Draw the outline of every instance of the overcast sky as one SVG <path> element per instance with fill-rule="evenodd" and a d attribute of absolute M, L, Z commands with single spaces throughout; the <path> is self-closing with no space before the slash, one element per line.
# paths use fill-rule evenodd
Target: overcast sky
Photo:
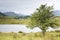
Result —
<path fill-rule="evenodd" d="M 0 0 L 0 11 L 5 12 L 9 11 L 8 12 L 10 11 L 13 12 L 21 13 L 29 15 L 34 12 L 36 8 L 37 8 L 42 4 L 46 4 L 47 3 L 49 5 L 54 5 L 54 10 L 60 10 L 60 0 Z"/>

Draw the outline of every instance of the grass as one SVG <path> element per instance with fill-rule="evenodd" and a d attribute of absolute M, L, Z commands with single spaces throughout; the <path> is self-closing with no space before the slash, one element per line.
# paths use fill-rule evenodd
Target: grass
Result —
<path fill-rule="evenodd" d="M 0 24 L 28 24 L 30 20 L 28 19 L 19 19 L 7 18 L 0 18 Z M 52 20 L 56 22 L 55 23 L 59 26 L 60 26 L 60 17 L 56 17 Z"/>
<path fill-rule="evenodd" d="M 4 18 L 0 18 L 0 24 L 28 24 L 30 20 L 28 19 L 14 19 L 12 18 L 13 19 L 6 18 L 8 19 Z M 53 21 L 55 21 L 56 25 L 59 26 L 60 26 L 60 17 L 55 17 Z"/>
<path fill-rule="evenodd" d="M 6 19 L 2 18 L 2 20 L 0 17 L 0 24 L 25 24 L 30 20 L 26 19 Z"/>
<path fill-rule="evenodd" d="M 16 33 L 10 32 L 12 33 L 0 33 L 0 40 L 60 40 L 60 32 L 46 32 L 45 37 L 44 35 L 43 37 L 41 32 L 33 33 L 26 33 L 28 34 L 20 33 Z"/>

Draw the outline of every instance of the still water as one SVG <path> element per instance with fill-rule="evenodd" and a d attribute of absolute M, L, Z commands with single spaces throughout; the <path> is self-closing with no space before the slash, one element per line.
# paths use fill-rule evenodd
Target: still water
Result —
<path fill-rule="evenodd" d="M 37 27 L 36 27 L 33 29 L 27 28 L 26 25 L 14 24 L 0 24 L 0 32 L 17 32 L 21 31 L 27 33 L 31 32 L 35 32 L 42 31 Z"/>

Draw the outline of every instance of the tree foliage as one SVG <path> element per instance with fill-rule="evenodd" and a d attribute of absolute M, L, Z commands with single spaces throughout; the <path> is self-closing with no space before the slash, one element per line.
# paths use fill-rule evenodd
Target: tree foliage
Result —
<path fill-rule="evenodd" d="M 30 23 L 27 25 L 32 28 L 37 27 L 39 27 L 42 31 L 44 35 L 46 31 L 46 30 L 50 25 L 51 27 L 53 23 L 54 23 L 52 19 L 53 19 L 54 16 L 53 11 L 53 6 L 47 6 L 47 4 L 43 4 L 45 5 L 42 5 L 38 8 L 36 10 L 31 16 L 30 19 Z"/>

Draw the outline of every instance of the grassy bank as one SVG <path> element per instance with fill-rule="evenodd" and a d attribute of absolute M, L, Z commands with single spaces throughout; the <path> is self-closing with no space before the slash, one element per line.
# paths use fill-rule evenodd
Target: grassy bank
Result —
<path fill-rule="evenodd" d="M 26 34 L 22 33 L 12 33 L 14 32 L 8 33 L 1 33 L 0 31 L 0 40 L 60 40 L 60 32 L 46 32 L 46 35 L 44 36 L 41 35 L 43 34 L 38 32 L 36 33 L 30 33 Z"/>
<path fill-rule="evenodd" d="M 28 24 L 30 20 L 28 19 L 19 19 L 7 18 L 8 19 L 4 18 L 0 18 L 0 24 Z M 52 20 L 55 21 L 56 24 L 59 25 L 60 25 L 60 17 L 56 17 Z"/>
<path fill-rule="evenodd" d="M 25 24 L 30 20 L 26 19 L 2 19 L 4 18 L 0 19 L 0 24 Z"/>

